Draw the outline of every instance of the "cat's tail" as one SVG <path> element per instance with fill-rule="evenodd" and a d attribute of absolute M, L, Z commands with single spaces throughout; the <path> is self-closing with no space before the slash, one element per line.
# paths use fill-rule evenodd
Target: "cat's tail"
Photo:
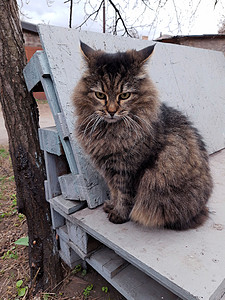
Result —
<path fill-rule="evenodd" d="M 185 222 L 179 221 L 178 221 L 172 224 L 166 224 L 165 223 L 164 228 L 168 229 L 177 230 L 183 230 L 194 229 L 204 224 L 205 222 L 208 218 L 209 212 L 207 207 L 205 205 L 200 212 L 189 220 Z"/>
<path fill-rule="evenodd" d="M 164 210 L 162 206 L 155 207 L 154 211 L 152 210 L 150 211 L 143 206 L 138 205 L 141 203 L 136 202 L 130 214 L 130 216 L 131 220 L 136 222 L 142 225 L 153 228 L 162 228 L 176 230 L 185 230 L 192 229 L 196 228 L 201 225 L 207 220 L 208 216 L 208 209 L 205 205 L 197 215 L 193 216 L 189 219 L 184 217 L 180 216 L 179 220 L 173 221 L 172 223 L 172 216 L 170 221 L 166 220 Z"/>

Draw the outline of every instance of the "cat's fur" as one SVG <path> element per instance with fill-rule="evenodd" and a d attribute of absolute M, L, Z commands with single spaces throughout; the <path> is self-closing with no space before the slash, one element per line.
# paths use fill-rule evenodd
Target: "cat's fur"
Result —
<path fill-rule="evenodd" d="M 82 42 L 81 49 L 85 57 L 87 67 L 83 76 L 74 90 L 73 99 L 76 110 L 77 119 L 76 124 L 76 134 L 81 145 L 105 179 L 110 190 L 110 200 L 105 202 L 104 209 L 108 214 L 109 220 L 114 223 L 123 223 L 130 219 L 146 226 L 155 227 L 161 227 L 179 230 L 194 228 L 203 223 L 209 214 L 206 205 L 212 190 L 212 182 L 208 162 L 208 156 L 202 139 L 198 132 L 184 116 L 179 111 L 160 103 L 156 90 L 145 69 L 145 62 L 152 52 L 154 45 L 139 51 L 132 50 L 122 53 L 109 54 L 99 50 L 97 52 Z"/>

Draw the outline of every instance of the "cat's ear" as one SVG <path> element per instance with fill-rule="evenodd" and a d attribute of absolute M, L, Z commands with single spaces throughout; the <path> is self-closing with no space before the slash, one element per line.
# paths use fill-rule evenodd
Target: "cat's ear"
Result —
<path fill-rule="evenodd" d="M 144 63 L 149 59 L 153 52 L 154 48 L 156 44 L 155 44 L 153 45 L 152 45 L 138 51 L 137 52 L 139 59 L 140 63 Z"/>
<path fill-rule="evenodd" d="M 93 55 L 94 55 L 96 51 L 86 44 L 81 41 L 80 42 L 80 48 L 81 52 L 85 58 L 85 59 L 89 61 Z"/>

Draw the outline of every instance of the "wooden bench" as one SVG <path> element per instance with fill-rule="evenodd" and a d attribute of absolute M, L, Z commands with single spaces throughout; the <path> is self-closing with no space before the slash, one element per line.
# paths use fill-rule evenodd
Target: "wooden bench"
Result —
<path fill-rule="evenodd" d="M 40 143 L 45 155 L 47 178 L 45 182 L 46 200 L 50 203 L 53 226 L 60 243 L 59 252 L 63 260 L 72 268 L 82 260 L 92 266 L 128 299 L 144 300 L 155 299 L 208 299 L 212 300 L 225 299 L 225 149 L 225 113 L 225 59 L 223 53 L 219 52 L 167 44 L 157 44 L 149 65 L 149 72 L 160 93 L 162 100 L 186 113 L 199 129 L 204 138 L 211 156 L 210 161 L 215 186 L 213 194 L 209 202 L 210 218 L 203 226 L 197 229 L 180 232 L 144 228 L 131 222 L 120 225 L 111 224 L 100 206 L 108 196 L 107 187 L 79 146 L 74 135 L 74 113 L 71 101 L 71 93 L 82 72 L 82 63 L 79 47 L 79 39 L 95 48 L 112 52 L 134 48 L 139 50 L 152 42 L 100 34 L 44 25 L 39 25 L 39 31 L 44 51 L 36 52 L 24 70 L 25 79 L 29 90 L 35 92 L 44 89 L 54 118 L 56 127 L 39 129 Z"/>

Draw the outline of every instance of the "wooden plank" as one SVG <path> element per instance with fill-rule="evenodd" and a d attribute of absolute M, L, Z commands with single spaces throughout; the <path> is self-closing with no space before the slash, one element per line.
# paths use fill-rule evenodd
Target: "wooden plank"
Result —
<path fill-rule="evenodd" d="M 63 197 L 65 198 L 63 199 L 74 200 L 85 201 L 86 195 L 85 191 L 85 187 L 81 184 L 83 184 L 83 180 L 82 175 L 79 175 L 71 173 L 69 174 L 63 175 L 59 177 L 58 178 L 60 185 Z"/>
<path fill-rule="evenodd" d="M 48 181 L 46 179 L 44 182 L 45 194 L 45 198 L 48 202 L 48 199 L 52 198 L 51 197 L 49 189 Z"/>
<path fill-rule="evenodd" d="M 55 126 L 51 127 L 41 128 L 40 127 L 38 131 L 39 133 L 39 137 L 41 150 L 48 152 L 55 155 L 59 156 L 64 154 L 64 152 L 62 148 L 62 144 L 61 144 L 57 130 Z"/>
<path fill-rule="evenodd" d="M 107 277 L 112 278 L 128 265 L 128 262 L 115 253 L 114 251 L 109 249 L 110 248 L 102 247 L 103 248 L 99 250 L 94 253 L 95 261 L 97 261 L 100 266 L 101 264 L 102 268 L 102 272 L 104 272 L 105 273 Z"/>
<path fill-rule="evenodd" d="M 78 226 L 75 224 L 73 224 L 67 220 L 66 222 L 67 226 L 68 234 L 69 238 L 73 244 L 81 250 L 83 254 L 87 255 L 94 250 L 96 250 L 101 245 L 98 240 L 96 240 L 85 232 L 82 227 Z"/>
<path fill-rule="evenodd" d="M 48 65 L 47 57 L 46 57 L 45 53 L 41 53 L 41 55 L 35 56 L 35 60 L 25 71 L 28 85 L 32 86 L 34 81 L 37 82 L 41 82 L 53 115 L 56 124 L 57 130 L 60 136 L 61 142 L 66 155 L 71 172 L 75 174 L 82 174 L 81 170 L 84 169 L 85 177 L 82 183 L 83 190 L 88 189 L 88 191 L 85 191 L 85 199 L 91 208 L 103 203 L 107 196 L 107 189 L 102 178 L 99 178 L 99 176 L 93 168 L 90 163 L 88 159 L 83 155 L 82 151 L 76 143 L 73 146 L 71 145 L 72 137 L 68 130 L 68 126 L 66 121 L 66 115 L 59 103 L 58 94 L 53 82 L 49 75 L 43 74 L 42 65 Z M 29 71 L 30 73 L 34 67 L 35 71 L 35 80 L 32 80 L 32 83 L 29 82 Z M 39 59 L 42 61 L 37 61 Z"/>
<path fill-rule="evenodd" d="M 82 261 L 79 255 L 69 246 L 68 239 L 65 232 L 62 232 L 66 229 L 65 228 L 61 228 L 58 230 L 56 230 L 57 234 L 58 234 L 60 247 L 59 252 L 60 256 L 64 261 L 71 269 L 82 262 Z"/>
<path fill-rule="evenodd" d="M 103 211 L 101 207 L 93 210 L 85 209 L 69 216 L 69 220 L 73 223 L 83 227 L 85 231 L 108 247 L 112 249 L 122 257 L 147 274 L 164 286 L 183 299 L 203 299 L 218 300 L 225 294 L 225 258 L 224 254 L 225 244 L 225 203 L 224 199 L 225 191 L 225 150 L 213 155 L 210 159 L 210 163 L 214 180 L 214 189 L 213 194 L 208 204 L 210 213 L 210 217 L 204 225 L 196 229 L 179 232 L 168 230 L 160 230 L 144 228 L 132 222 L 119 225 L 113 224 L 108 221 L 107 216 Z"/>
<path fill-rule="evenodd" d="M 225 147 L 225 131 L 224 127 L 225 119 L 224 113 L 225 109 L 225 103 L 224 99 L 225 89 L 225 58 L 222 52 L 169 44 L 157 43 L 154 53 L 150 60 L 149 67 L 149 72 L 151 77 L 159 91 L 161 100 L 183 111 L 187 114 L 199 129 L 202 134 L 211 153 L 221 149 Z M 121 51 L 134 48 L 138 50 L 152 44 L 152 41 L 132 39 L 104 34 L 81 31 L 58 27 L 44 25 L 40 25 L 39 30 L 41 41 L 47 57 L 51 72 L 52 77 L 58 98 L 59 105 L 65 116 L 70 133 L 76 141 L 73 134 L 74 128 L 74 110 L 71 101 L 71 95 L 74 87 L 81 75 L 82 69 L 81 70 L 82 63 L 79 42 L 81 40 L 96 49 L 102 49 L 110 52 Z"/>
<path fill-rule="evenodd" d="M 47 177 L 48 193 L 50 198 L 53 198 L 61 194 L 61 191 L 58 179 L 58 177 L 68 172 L 68 165 L 65 156 L 58 156 L 44 151 L 45 162 L 46 168 Z"/>
<path fill-rule="evenodd" d="M 36 85 L 40 82 L 42 77 L 49 77 L 50 75 L 49 67 L 45 58 L 45 55 L 43 51 L 36 51 L 34 55 L 32 57 L 29 62 L 25 67 L 23 71 L 23 72 L 27 87 L 29 91 L 33 90 Z"/>
<path fill-rule="evenodd" d="M 62 195 L 60 195 L 58 196 L 48 200 L 54 207 L 57 207 L 66 214 L 71 214 L 87 206 L 85 202 L 65 200 Z"/>
<path fill-rule="evenodd" d="M 55 114 L 55 120 L 57 125 L 57 128 L 61 129 L 60 130 L 60 136 L 64 139 L 68 138 L 70 133 L 69 132 L 69 131 L 65 118 L 64 114 L 62 112 Z"/>
<path fill-rule="evenodd" d="M 65 225 L 65 218 L 54 209 L 52 205 L 50 205 L 51 213 L 52 225 L 53 229 L 57 229 Z"/>
<path fill-rule="evenodd" d="M 57 234 L 62 238 L 64 239 L 64 241 L 68 243 L 69 242 L 69 238 L 68 234 L 67 225 L 65 224 L 63 225 L 56 230 Z"/>
<path fill-rule="evenodd" d="M 130 264 L 126 266 L 113 276 L 110 276 L 110 273 L 105 271 L 107 270 L 104 267 L 110 257 L 115 256 L 114 252 L 108 248 L 104 248 L 97 251 L 91 255 L 91 257 L 85 260 L 96 270 L 112 285 L 123 295 L 130 300 L 150 300 L 148 299 L 155 300 L 163 299 L 170 300 L 178 300 L 179 298 L 166 289 L 158 283 L 136 268 Z"/>

